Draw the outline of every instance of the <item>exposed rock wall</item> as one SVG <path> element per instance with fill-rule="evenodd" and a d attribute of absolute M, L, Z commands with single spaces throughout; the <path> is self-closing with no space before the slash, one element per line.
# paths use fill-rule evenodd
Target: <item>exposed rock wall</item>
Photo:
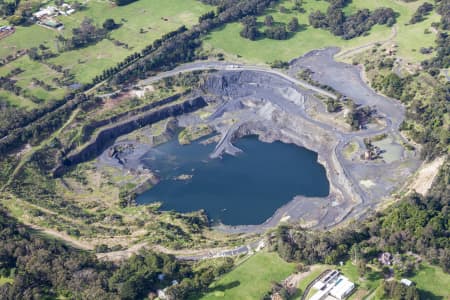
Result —
<path fill-rule="evenodd" d="M 157 110 L 152 110 L 132 117 L 128 119 L 109 126 L 103 129 L 80 150 L 67 156 L 57 168 L 53 171 L 53 175 L 57 177 L 61 176 L 71 166 L 93 159 L 102 153 L 107 147 L 111 146 L 116 138 L 129 133 L 137 129 L 160 121 L 170 117 L 175 117 L 185 113 L 189 113 L 204 107 L 208 104 L 203 97 L 197 97 L 186 101 L 161 108 Z"/>
<path fill-rule="evenodd" d="M 176 94 L 166 98 L 132 110 L 119 114 L 113 116 L 109 118 L 92 122 L 84 126 L 83 131 L 83 141 L 87 141 L 95 130 L 98 128 L 106 126 L 110 124 L 116 123 L 120 121 L 125 118 L 129 118 L 141 113 L 151 110 L 155 108 L 163 106 L 179 100 L 184 94 Z"/>

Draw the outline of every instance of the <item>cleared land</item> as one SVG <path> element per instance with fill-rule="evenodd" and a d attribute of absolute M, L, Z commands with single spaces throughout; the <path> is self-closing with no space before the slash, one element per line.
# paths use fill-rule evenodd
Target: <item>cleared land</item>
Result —
<path fill-rule="evenodd" d="M 72 30 L 80 25 L 84 18 L 92 18 L 99 28 L 107 18 L 111 18 L 120 24 L 119 28 L 111 32 L 107 38 L 95 44 L 75 50 L 60 53 L 55 57 L 49 59 L 44 63 L 31 60 L 25 56 L 0 67 L 0 76 L 6 75 L 12 70 L 19 67 L 25 71 L 12 79 L 17 80 L 17 85 L 26 90 L 25 96 L 17 96 L 7 91 L 0 91 L 0 95 L 12 105 L 30 108 L 36 107 L 37 104 L 29 100 L 31 96 L 44 100 L 60 99 L 69 91 L 64 88 L 56 87 L 52 80 L 56 78 L 60 79 L 63 75 L 51 69 L 46 64 L 59 66 L 74 76 L 72 82 L 83 83 L 88 83 L 97 75 L 101 74 L 103 70 L 112 67 L 129 55 L 140 50 L 165 34 L 183 25 L 192 26 L 198 22 L 198 17 L 213 8 L 195 0 L 172 0 L 160 1 L 156 0 L 138 1 L 125 6 L 116 6 L 108 1 L 92 0 L 84 3 L 84 8 L 69 16 L 60 16 L 56 18 L 64 24 L 64 30 L 60 31 L 49 29 L 37 25 L 25 26 L 17 26 L 14 34 L 0 41 L 0 58 L 4 58 L 23 49 L 37 48 L 41 45 L 58 54 L 56 38 L 59 34 L 67 38 L 72 37 Z M 31 78 L 37 78 L 55 88 L 49 91 L 31 84 Z"/>
<path fill-rule="evenodd" d="M 174 30 L 182 25 L 191 26 L 198 22 L 198 17 L 212 8 L 194 0 L 172 0 L 160 1 L 156 0 L 138 1 L 125 6 L 117 7 L 108 2 L 93 0 L 87 3 L 87 8 L 73 15 L 59 18 L 65 26 L 64 35 L 70 37 L 72 28 L 78 27 L 85 17 L 92 18 L 100 27 L 107 18 L 113 18 L 117 23 L 121 23 L 120 27 L 110 33 L 109 38 L 89 47 L 63 53 L 49 62 L 71 69 L 77 81 L 84 83 L 89 81 L 103 70 L 113 66 L 127 56 L 142 49 L 164 34 Z"/>
<path fill-rule="evenodd" d="M 369 35 L 356 38 L 347 41 L 333 35 L 326 30 L 312 28 L 309 24 L 308 17 L 311 12 L 319 10 L 326 11 L 329 2 L 321 0 L 303 0 L 303 7 L 306 12 L 302 13 L 292 10 L 293 2 L 286 0 L 281 2 L 279 6 L 267 11 L 266 15 L 271 14 L 276 22 L 282 22 L 286 24 L 294 17 L 298 17 L 301 29 L 289 39 L 281 41 L 266 39 L 260 39 L 256 41 L 251 41 L 240 36 L 242 25 L 238 23 L 233 23 L 213 32 L 206 40 L 209 47 L 233 55 L 254 63 L 268 63 L 278 60 L 291 60 L 315 49 L 332 46 L 337 46 L 345 50 L 380 41 L 386 40 L 392 33 L 392 28 L 385 26 L 374 26 Z M 434 11 L 422 22 L 412 25 L 407 24 L 419 5 L 426 1 L 418 1 L 411 3 L 406 3 L 401 1 L 387 0 L 366 1 L 362 0 L 354 0 L 344 11 L 349 14 L 363 8 L 368 8 L 372 10 L 379 7 L 390 7 L 399 14 L 396 26 L 398 32 L 394 40 L 399 45 L 399 54 L 406 59 L 417 62 L 427 57 L 419 52 L 421 47 L 429 47 L 434 45 L 435 33 L 424 34 L 424 30 L 430 28 L 432 22 L 439 22 L 439 16 Z M 280 5 L 288 8 L 287 13 L 280 13 Z M 262 23 L 265 17 L 263 16 L 257 20 Z M 264 30 L 262 24 L 260 29 Z"/>
<path fill-rule="evenodd" d="M 261 299 L 265 293 L 269 291 L 273 282 L 278 282 L 284 279 L 290 274 L 294 272 L 295 264 L 288 263 L 283 260 L 275 253 L 258 253 L 250 258 L 235 269 L 221 278 L 211 286 L 211 291 L 200 299 L 206 300 L 213 299 Z"/>
<path fill-rule="evenodd" d="M 17 80 L 17 85 L 25 90 L 27 95 L 33 96 L 43 100 L 55 100 L 60 99 L 67 93 L 67 89 L 59 87 L 52 81 L 57 78 L 62 79 L 62 74 L 39 62 L 31 60 L 28 56 L 22 56 L 22 57 L 0 68 L 0 76 L 5 76 L 13 70 L 19 68 L 24 71 L 12 77 L 12 79 Z M 33 79 L 38 79 L 51 87 L 51 90 L 46 90 L 39 86 L 33 84 Z"/>
<path fill-rule="evenodd" d="M 410 278 L 416 285 L 420 293 L 421 299 L 429 299 L 433 300 L 438 299 L 450 299 L 450 275 L 443 272 L 441 268 L 427 264 L 421 264 L 419 271 L 415 275 Z"/>

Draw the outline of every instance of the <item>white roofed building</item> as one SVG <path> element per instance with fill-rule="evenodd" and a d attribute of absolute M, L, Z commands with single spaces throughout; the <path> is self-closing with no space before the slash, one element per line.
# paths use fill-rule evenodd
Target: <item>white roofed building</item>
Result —
<path fill-rule="evenodd" d="M 339 300 L 345 299 L 346 297 L 350 295 L 355 288 L 355 284 L 347 279 L 346 277 L 342 276 L 340 276 L 337 281 L 335 286 L 331 289 L 330 294 L 330 295 Z"/>
<path fill-rule="evenodd" d="M 341 300 L 345 299 L 353 292 L 355 288 L 355 284 L 346 277 L 340 274 L 338 270 L 334 270 L 329 272 L 319 280 L 313 284 L 313 289 L 318 290 L 309 300 L 327 300 L 325 299 Z"/>
<path fill-rule="evenodd" d="M 413 283 L 411 280 L 404 278 L 399 281 L 406 286 L 408 286 L 408 287 L 414 284 Z"/>

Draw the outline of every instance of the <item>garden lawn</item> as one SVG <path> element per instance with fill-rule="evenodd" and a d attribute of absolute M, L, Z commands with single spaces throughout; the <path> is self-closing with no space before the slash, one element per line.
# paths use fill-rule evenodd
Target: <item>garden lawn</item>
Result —
<path fill-rule="evenodd" d="M 33 47 L 38 47 L 41 43 L 50 48 L 54 50 L 54 42 L 57 32 L 37 25 L 33 25 L 31 26 L 25 26 L 27 27 L 19 26 L 15 27 L 16 29 L 15 33 L 7 37 L 0 40 L 0 58 L 3 58 L 14 53 L 19 50 L 32 48 Z"/>
<path fill-rule="evenodd" d="M 209 293 L 200 298 L 204 300 L 223 299 L 238 299 L 242 300 L 249 299 L 261 299 L 271 288 L 273 282 L 280 282 L 295 271 L 295 264 L 285 262 L 275 253 L 258 253 L 251 257 L 232 271 L 221 278 L 212 285 Z"/>

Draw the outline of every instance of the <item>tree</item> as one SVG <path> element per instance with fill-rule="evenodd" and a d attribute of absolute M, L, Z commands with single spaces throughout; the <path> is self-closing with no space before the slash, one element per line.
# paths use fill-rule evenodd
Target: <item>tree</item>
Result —
<path fill-rule="evenodd" d="M 38 49 L 35 47 L 33 47 L 28 50 L 28 55 L 30 59 L 35 60 L 40 60 L 41 58 L 41 57 L 38 52 Z"/>
<path fill-rule="evenodd" d="M 242 19 L 242 23 L 245 25 L 252 26 L 256 26 L 257 24 L 257 20 L 255 16 L 247 16 Z"/>
<path fill-rule="evenodd" d="M 287 27 L 289 31 L 293 32 L 297 32 L 299 28 L 299 23 L 298 18 L 295 17 L 289 22 Z"/>
<path fill-rule="evenodd" d="M 265 36 L 268 38 L 278 40 L 284 40 L 288 38 L 288 33 L 286 29 L 286 26 L 282 25 L 278 25 L 266 29 L 265 32 Z"/>
<path fill-rule="evenodd" d="M 274 19 L 272 15 L 267 15 L 265 18 L 264 22 L 265 26 L 270 27 L 272 27 L 274 22 Z"/>
<path fill-rule="evenodd" d="M 245 25 L 240 34 L 243 37 L 252 40 L 256 40 L 260 35 L 260 33 L 256 26 L 249 25 Z"/>
<path fill-rule="evenodd" d="M 117 25 L 113 19 L 109 18 L 105 20 L 102 26 L 105 29 L 109 31 L 116 29 L 118 25 Z"/>
<path fill-rule="evenodd" d="M 357 263 L 357 267 L 358 273 L 360 277 L 364 277 L 364 276 L 367 272 L 367 262 L 363 259 L 359 259 Z"/>
<path fill-rule="evenodd" d="M 115 0 L 115 3 L 119 6 L 121 6 L 126 5 L 135 1 L 138 1 L 136 0 Z"/>

